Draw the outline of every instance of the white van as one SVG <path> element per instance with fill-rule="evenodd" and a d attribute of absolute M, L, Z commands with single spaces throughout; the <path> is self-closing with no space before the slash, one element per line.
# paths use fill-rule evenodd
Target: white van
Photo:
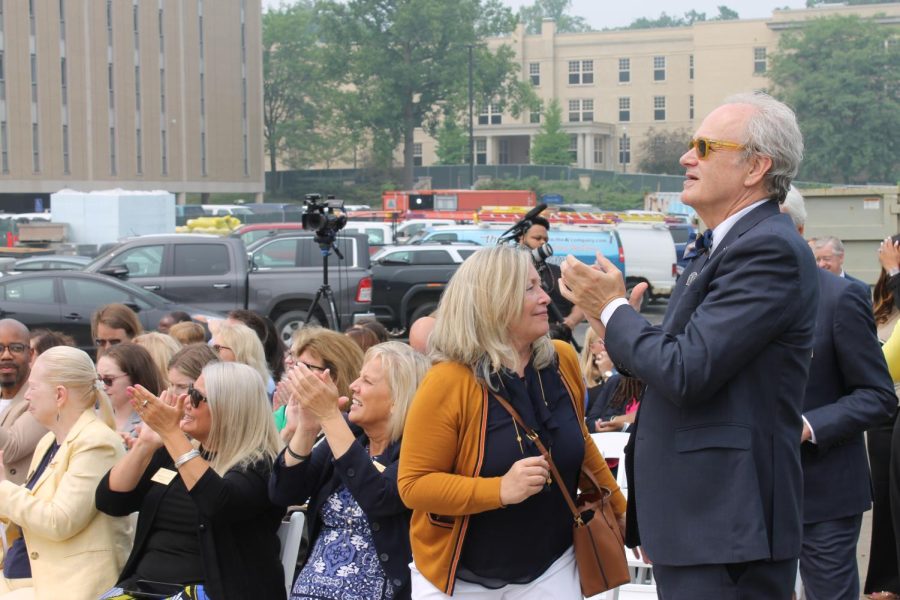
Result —
<path fill-rule="evenodd" d="M 674 289 L 677 277 L 677 259 L 674 241 L 665 224 L 635 223 L 622 222 L 616 225 L 624 256 L 626 268 L 626 285 L 629 289 L 641 282 L 647 282 L 650 286 L 644 297 L 649 300 L 659 297 L 668 297 Z"/>
<path fill-rule="evenodd" d="M 414 236 L 430 227 L 456 225 L 455 221 L 451 219 L 409 219 L 399 224 L 397 228 L 396 235 L 398 243 L 406 243 Z"/>
<path fill-rule="evenodd" d="M 342 231 L 363 233 L 367 235 L 370 251 L 374 253 L 383 246 L 396 243 L 394 239 L 393 224 L 380 221 L 348 221 Z"/>

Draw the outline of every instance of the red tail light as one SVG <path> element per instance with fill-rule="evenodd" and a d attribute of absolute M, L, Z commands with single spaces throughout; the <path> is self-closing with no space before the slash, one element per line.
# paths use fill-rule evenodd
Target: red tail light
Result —
<path fill-rule="evenodd" d="M 624 249 L 620 242 L 620 244 L 618 250 L 618 254 L 620 265 L 621 263 L 624 267 L 625 262 Z"/>
<path fill-rule="evenodd" d="M 361 303 L 371 303 L 372 297 L 372 278 L 368 276 L 361 278 L 358 284 L 356 294 L 356 302 Z"/>
<path fill-rule="evenodd" d="M 678 266 L 677 263 L 673 263 L 672 266 L 672 276 L 673 278 L 677 278 L 678 274 L 677 269 Z"/>

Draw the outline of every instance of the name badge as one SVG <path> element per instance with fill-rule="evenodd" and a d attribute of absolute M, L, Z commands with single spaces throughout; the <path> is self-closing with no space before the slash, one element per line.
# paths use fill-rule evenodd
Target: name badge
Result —
<path fill-rule="evenodd" d="M 177 476 L 177 472 L 165 468 L 161 468 L 152 476 L 151 481 L 165 485 L 169 485 L 173 479 Z"/>
<path fill-rule="evenodd" d="M 380 473 L 385 471 L 386 469 L 387 468 L 376 460 L 373 460 L 373 464 L 375 467 Z"/>

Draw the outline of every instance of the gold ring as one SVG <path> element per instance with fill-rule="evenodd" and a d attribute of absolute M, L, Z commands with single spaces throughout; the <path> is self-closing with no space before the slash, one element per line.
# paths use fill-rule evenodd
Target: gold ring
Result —
<path fill-rule="evenodd" d="M 146 407 L 147 406 L 149 402 L 148 400 L 144 400 L 141 404 L 142 407 Z"/>

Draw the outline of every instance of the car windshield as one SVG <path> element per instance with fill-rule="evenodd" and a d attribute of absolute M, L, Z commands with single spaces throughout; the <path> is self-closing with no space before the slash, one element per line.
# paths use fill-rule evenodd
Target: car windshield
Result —
<path fill-rule="evenodd" d="M 122 244 L 116 244 L 100 254 L 88 263 L 84 268 L 85 271 L 93 271 L 92 266 L 100 262 L 105 262 L 108 257 L 116 252 Z"/>

